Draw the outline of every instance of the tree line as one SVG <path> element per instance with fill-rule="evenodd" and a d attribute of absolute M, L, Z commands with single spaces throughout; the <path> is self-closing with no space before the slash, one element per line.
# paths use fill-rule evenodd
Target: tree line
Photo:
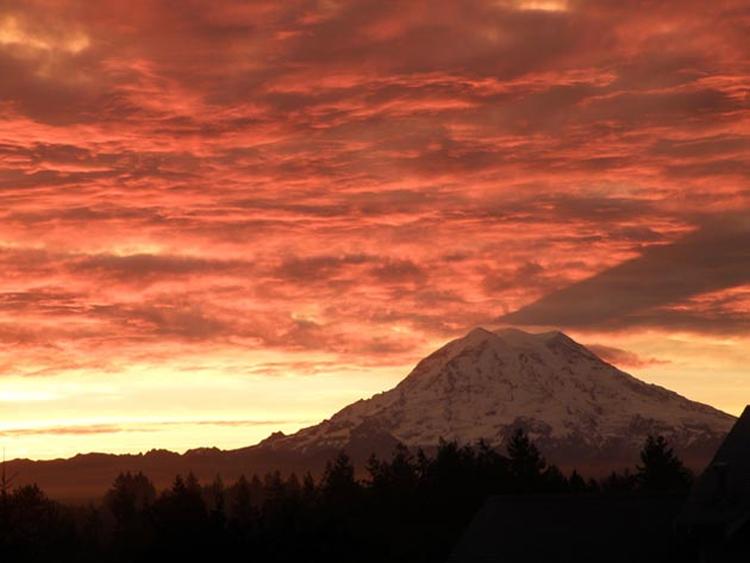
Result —
<path fill-rule="evenodd" d="M 19 563 L 27 561 L 126 562 L 215 560 L 250 561 L 388 561 L 431 562 L 444 560 L 486 497 L 497 494 L 635 495 L 661 493 L 687 493 L 691 480 L 690 474 L 662 437 L 648 437 L 636 470 L 614 473 L 603 479 L 586 479 L 575 471 L 567 475 L 546 460 L 521 429 L 514 434 L 504 455 L 483 442 L 468 447 L 452 442 L 441 442 L 433 456 L 398 445 L 389 459 L 369 458 L 365 478 L 359 478 L 349 457 L 343 452 L 329 461 L 321 477 L 271 472 L 262 477 L 254 475 L 226 485 L 218 475 L 211 483 L 202 483 L 192 474 L 177 476 L 169 489 L 159 492 L 143 473 L 123 473 L 117 477 L 100 504 L 83 507 L 66 506 L 51 500 L 35 485 L 0 491 L 0 560 Z"/>

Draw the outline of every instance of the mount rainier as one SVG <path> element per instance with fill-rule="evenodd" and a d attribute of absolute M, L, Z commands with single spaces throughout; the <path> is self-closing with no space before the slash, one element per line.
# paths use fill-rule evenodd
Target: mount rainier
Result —
<path fill-rule="evenodd" d="M 478 327 L 461 338 L 450 342 L 418 363 L 411 373 L 395 388 L 349 405 L 324 422 L 291 435 L 275 434 L 259 445 L 264 449 L 309 455 L 342 449 L 367 456 L 371 451 L 384 452 L 399 442 L 411 447 L 433 448 L 442 439 L 471 444 L 481 439 L 499 448 L 517 427 L 525 429 L 548 458 L 564 466 L 577 464 L 601 469 L 635 464 L 639 450 L 648 434 L 663 434 L 690 465 L 700 465 L 707 461 L 734 422 L 734 417 L 706 405 L 697 403 L 659 386 L 646 383 L 616 368 L 561 332 L 533 334 L 514 329 L 491 331 Z"/>

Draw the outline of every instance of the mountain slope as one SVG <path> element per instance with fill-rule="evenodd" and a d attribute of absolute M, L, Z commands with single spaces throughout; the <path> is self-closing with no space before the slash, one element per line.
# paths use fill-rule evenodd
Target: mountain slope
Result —
<path fill-rule="evenodd" d="M 368 450 L 379 444 L 400 442 L 415 447 L 433 447 L 441 438 L 469 444 L 481 439 L 500 447 L 515 428 L 523 427 L 550 458 L 564 465 L 577 462 L 610 465 L 636 462 L 638 450 L 649 433 L 664 435 L 689 462 L 703 463 L 733 424 L 735 418 L 711 407 L 691 401 L 669 390 L 645 383 L 619 370 L 560 332 L 532 334 L 513 329 L 493 332 L 478 327 L 462 338 L 452 341 L 420 362 L 402 382 L 391 390 L 357 402 L 341 410 L 330 419 L 289 436 L 276 436 L 262 444 L 265 448 L 297 451 L 303 454 L 342 448 Z"/>

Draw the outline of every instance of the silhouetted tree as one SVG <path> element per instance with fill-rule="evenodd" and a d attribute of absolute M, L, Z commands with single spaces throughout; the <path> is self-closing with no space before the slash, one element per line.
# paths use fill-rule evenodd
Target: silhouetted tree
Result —
<path fill-rule="evenodd" d="M 509 460 L 494 449 L 485 440 L 481 440 L 477 443 L 476 450 L 476 471 L 475 478 L 477 486 L 488 494 L 495 494 L 504 492 L 508 490 L 508 484 L 510 477 Z"/>
<path fill-rule="evenodd" d="M 348 455 L 343 451 L 338 454 L 334 460 L 327 463 L 320 485 L 322 494 L 327 501 L 337 504 L 346 504 L 357 498 L 359 491 L 359 486 L 354 477 L 354 468 Z"/>
<path fill-rule="evenodd" d="M 415 489 L 419 479 L 417 466 L 411 453 L 403 444 L 398 444 L 394 451 L 390 462 L 381 461 L 373 455 L 368 461 L 367 470 L 370 476 L 369 482 L 370 488 L 374 490 L 379 494 L 391 494 L 403 499 Z"/>
<path fill-rule="evenodd" d="M 293 498 L 298 497 L 301 493 L 302 486 L 300 482 L 299 478 L 293 471 L 288 477 L 285 484 L 286 496 Z"/>
<path fill-rule="evenodd" d="M 211 523 L 211 531 L 213 536 L 218 540 L 226 525 L 225 496 L 226 493 L 223 481 L 220 475 L 217 474 L 213 482 L 206 490 L 207 496 L 207 507 L 209 510 L 209 519 Z"/>
<path fill-rule="evenodd" d="M 228 491 L 228 520 L 227 525 L 228 541 L 238 552 L 246 552 L 252 550 L 257 531 L 259 518 L 259 512 L 253 502 L 250 482 L 242 474 L 237 481 Z"/>
<path fill-rule="evenodd" d="M 615 471 L 611 472 L 607 477 L 602 480 L 601 485 L 601 490 L 606 493 L 629 493 L 635 490 L 637 482 L 636 476 L 631 473 L 627 468 L 621 474 Z"/>
<path fill-rule="evenodd" d="M 65 509 L 46 498 L 37 487 L 27 487 L 6 494 L 0 506 L 0 562 L 53 561 L 57 563 L 181 561 L 355 561 L 365 563 L 387 561 L 417 563 L 446 560 L 449 552 L 489 494 L 504 493 L 600 492 L 621 494 L 630 498 L 597 499 L 603 505 L 635 507 L 651 501 L 650 495 L 633 495 L 638 491 L 684 491 L 685 469 L 663 439 L 652 438 L 647 441 L 636 476 L 630 472 L 613 473 L 598 486 L 594 480 L 587 482 L 574 470 L 567 479 L 554 464 L 548 464 L 524 431 L 517 431 L 509 441 L 507 458 L 484 441 L 472 446 L 443 441 L 431 455 L 419 449 L 414 456 L 403 444 L 396 447 L 389 458 L 372 457 L 367 465 L 369 480 L 358 481 L 351 459 L 343 452 L 329 461 L 319 483 L 307 472 L 301 480 L 294 474 L 284 477 L 278 470 L 250 481 L 243 476 L 226 489 L 219 475 L 203 489 L 195 475 L 177 476 L 172 486 L 157 497 L 152 484 L 143 474 L 120 474 L 105 496 L 101 512 L 93 508 Z M 670 549 L 669 540 L 656 534 L 644 539 L 646 546 L 661 546 L 659 556 Z"/>
<path fill-rule="evenodd" d="M 257 506 L 262 506 L 264 499 L 264 483 L 257 474 L 253 474 L 249 482 L 249 487 L 251 502 Z"/>
<path fill-rule="evenodd" d="M 303 477 L 302 488 L 301 492 L 303 500 L 307 505 L 311 505 L 315 502 L 317 495 L 317 489 L 314 478 L 308 470 Z"/>
<path fill-rule="evenodd" d="M 263 510 L 264 514 L 277 510 L 283 499 L 285 491 L 285 486 L 280 472 L 278 470 L 265 475 L 263 481 Z"/>
<path fill-rule="evenodd" d="M 507 446 L 510 472 L 514 481 L 514 488 L 518 491 L 531 491 L 539 488 L 542 478 L 542 473 L 546 466 L 546 462 L 537 448 L 530 440 L 525 432 L 519 428 L 514 433 Z"/>
<path fill-rule="evenodd" d="M 575 469 L 573 471 L 568 479 L 568 487 L 570 491 L 576 493 L 585 492 L 589 490 L 589 486 L 579 473 Z"/>
<path fill-rule="evenodd" d="M 170 490 L 166 491 L 158 498 L 153 507 L 153 513 L 157 543 L 156 547 L 157 553 L 160 557 L 180 558 L 187 557 L 194 559 L 205 554 L 207 546 L 208 515 L 199 482 L 191 472 L 185 479 L 178 475 L 175 480 Z"/>
<path fill-rule="evenodd" d="M 51 500 L 35 485 L 27 485 L 15 489 L 12 494 L 6 494 L 6 500 L 0 519 L 0 560 L 9 562 L 42 561 L 71 561 L 75 559 L 77 550 L 75 529 L 72 520 L 67 518 L 60 505 Z"/>
<path fill-rule="evenodd" d="M 190 471 L 184 481 L 185 488 L 188 494 L 191 498 L 202 497 L 202 489 L 200 484 L 196 476 Z M 205 508 L 205 504 L 203 507 Z"/>
<path fill-rule="evenodd" d="M 538 492 L 557 493 L 564 492 L 569 489 L 569 482 L 559 468 L 555 465 L 548 465 L 541 475 L 541 482 Z M 536 492 L 532 487 L 531 492 Z"/>
<path fill-rule="evenodd" d="M 149 511 L 156 498 L 156 493 L 153 483 L 141 472 L 134 474 L 127 472 L 118 475 L 104 498 L 104 506 L 115 518 L 115 527 L 113 540 L 119 559 L 125 561 L 142 557 L 145 550 L 152 540 L 153 530 L 151 525 Z"/>
<path fill-rule="evenodd" d="M 262 525 L 269 539 L 278 544 L 284 541 L 282 531 L 294 527 L 296 514 L 298 507 L 297 503 L 299 496 L 299 483 L 297 479 L 295 486 L 297 490 L 293 493 L 289 487 L 289 480 L 285 481 L 278 470 L 266 475 L 264 479 L 264 500 L 262 510 Z"/>
<path fill-rule="evenodd" d="M 637 468 L 637 484 L 641 490 L 649 492 L 686 492 L 691 485 L 692 477 L 681 461 L 676 455 L 663 436 L 648 436 L 640 455 L 641 463 Z"/>
<path fill-rule="evenodd" d="M 152 505 L 156 497 L 156 493 L 153 483 L 141 472 L 134 474 L 127 472 L 118 474 L 109 491 L 105 494 L 104 505 L 114 516 L 118 526 L 123 528 L 130 525 L 143 514 L 146 509 Z"/>
<path fill-rule="evenodd" d="M 441 440 L 434 458 L 426 462 L 422 461 L 423 478 L 428 486 L 443 489 L 443 496 L 454 496 L 458 493 L 463 496 L 466 492 L 464 487 L 472 482 L 470 478 L 474 467 L 474 453 L 472 448 L 468 446 L 460 447 L 456 441 L 447 441 Z"/>
<path fill-rule="evenodd" d="M 225 496 L 226 492 L 223 480 L 219 474 L 217 474 L 212 483 L 206 488 L 205 495 L 207 508 L 212 512 L 221 511 L 219 512 L 224 512 L 225 504 Z"/>

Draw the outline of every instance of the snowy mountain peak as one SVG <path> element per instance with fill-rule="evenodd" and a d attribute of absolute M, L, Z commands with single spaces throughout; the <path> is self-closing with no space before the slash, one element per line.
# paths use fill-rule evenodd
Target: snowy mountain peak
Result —
<path fill-rule="evenodd" d="M 515 428 L 524 427 L 548 455 L 559 460 L 571 456 L 608 457 L 633 457 L 647 434 L 664 434 L 681 451 L 711 447 L 732 427 L 733 417 L 705 405 L 691 401 L 669 390 L 643 382 L 607 363 L 562 332 L 528 333 L 511 327 L 492 331 L 479 327 L 445 345 L 419 362 L 409 375 L 394 388 L 348 406 L 323 423 L 273 441 L 273 447 L 305 451 L 354 447 L 352 443 L 364 440 L 358 447 L 399 442 L 411 446 L 430 447 L 445 439 L 468 443 L 482 439 L 500 447 Z"/>

